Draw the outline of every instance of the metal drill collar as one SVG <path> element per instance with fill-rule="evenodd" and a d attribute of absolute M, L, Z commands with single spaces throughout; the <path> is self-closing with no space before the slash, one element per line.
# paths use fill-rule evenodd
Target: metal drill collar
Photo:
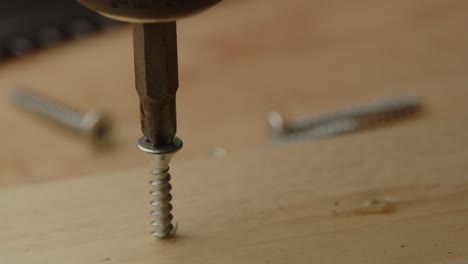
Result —
<path fill-rule="evenodd" d="M 213 6 L 222 0 L 79 0 L 79 2 L 85 6 L 110 18 L 117 20 L 134 23 L 147 23 L 166 22 L 178 20 L 201 12 Z"/>
<path fill-rule="evenodd" d="M 183 144 L 182 140 L 176 137 L 174 139 L 172 144 L 166 145 L 162 147 L 154 147 L 151 142 L 150 142 L 145 138 L 147 137 L 142 137 L 138 140 L 137 145 L 138 149 L 148 154 L 169 154 L 174 153 L 178 151 L 182 148 Z"/>

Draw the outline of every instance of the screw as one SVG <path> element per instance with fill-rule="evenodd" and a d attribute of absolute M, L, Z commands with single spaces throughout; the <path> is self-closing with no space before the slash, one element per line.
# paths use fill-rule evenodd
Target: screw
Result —
<path fill-rule="evenodd" d="M 104 113 L 99 111 L 80 112 L 69 107 L 49 99 L 26 89 L 15 88 L 12 93 L 11 97 L 14 104 L 19 107 L 46 118 L 89 138 L 94 143 L 98 144 L 109 143 L 110 135 L 112 128 L 110 117 Z"/>
<path fill-rule="evenodd" d="M 29 53 L 35 48 L 33 43 L 29 40 L 25 38 L 20 37 L 18 38 L 14 38 L 10 40 L 6 43 L 6 48 L 9 52 L 11 55 L 19 57 L 23 56 Z"/>
<path fill-rule="evenodd" d="M 38 44 L 42 47 L 51 47 L 56 45 L 60 42 L 66 37 L 64 35 L 59 29 L 55 28 L 45 28 L 37 33 L 37 36 L 36 36 Z"/>
<path fill-rule="evenodd" d="M 421 106 L 418 99 L 411 97 L 401 97 L 371 102 L 364 105 L 352 107 L 344 110 L 319 115 L 312 117 L 304 118 L 293 121 L 287 121 L 279 112 L 270 112 L 267 117 L 269 135 L 274 142 L 298 141 L 308 139 L 316 139 L 333 136 L 345 133 L 349 133 L 390 122 L 413 114 L 420 110 Z"/>
<path fill-rule="evenodd" d="M 154 228 L 151 234 L 157 238 L 168 238 L 173 236 L 176 231 L 176 227 L 172 224 L 173 216 L 171 212 L 172 210 L 172 205 L 171 203 L 172 197 L 170 193 L 172 187 L 170 183 L 171 176 L 169 173 L 169 164 L 174 154 L 182 148 L 183 142 L 177 137 L 174 139 L 172 144 L 161 147 L 154 147 L 150 141 L 145 137 L 141 137 L 138 141 L 137 146 L 144 153 L 148 154 L 152 167 L 151 172 L 152 178 L 150 182 L 152 189 L 150 192 L 154 199 L 150 203 L 154 208 L 154 210 L 150 212 L 154 219 L 151 224 Z"/>

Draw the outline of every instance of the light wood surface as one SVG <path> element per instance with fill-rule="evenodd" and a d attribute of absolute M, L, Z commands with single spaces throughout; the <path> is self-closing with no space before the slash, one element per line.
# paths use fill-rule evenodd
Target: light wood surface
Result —
<path fill-rule="evenodd" d="M 153 241 L 149 235 L 149 187 L 145 160 L 133 146 L 139 134 L 135 92 L 133 88 L 130 33 L 127 28 L 91 38 L 0 67 L 0 84 L 5 102 L 0 105 L 1 140 L 0 159 L 1 186 L 6 187 L 0 193 L 0 263 L 313 263 L 468 263 L 468 138 L 467 134 L 468 48 L 468 2 L 452 0 L 409 0 L 381 1 L 295 0 L 294 4 L 279 0 L 228 1 L 204 15 L 180 23 L 181 90 L 179 103 L 180 133 L 187 146 L 173 161 L 174 213 L 180 225 L 177 238 L 170 241 Z M 391 126 L 332 139 L 282 147 L 268 146 L 264 134 L 264 113 L 274 108 L 293 116 L 328 110 L 377 97 L 412 93 L 423 98 L 425 109 L 420 116 Z M 118 146 L 105 153 L 95 152 L 82 142 L 12 108 L 6 101 L 7 88 L 18 83 L 33 87 L 73 105 L 86 109 L 98 106 L 110 110 L 116 120 Z M 228 154 L 223 160 L 209 157 L 214 146 L 224 147 Z"/>
<path fill-rule="evenodd" d="M 467 21 L 468 5 L 465 1 L 449 0 L 344 1 L 334 0 L 297 0 L 287 4 L 279 0 L 257 0 L 253 1 L 227 1 L 203 15 L 181 21 L 179 27 L 181 86 L 179 96 L 179 134 L 185 141 L 185 149 L 177 156 L 181 160 L 210 156 L 213 148 L 222 146 L 229 154 L 268 146 L 264 131 L 266 112 L 272 109 L 294 116 L 330 110 L 384 96 L 410 94 L 422 96 L 429 107 L 427 115 L 460 120 L 459 127 L 466 118 L 466 112 L 455 108 L 451 100 L 462 100 L 466 95 L 467 87 L 468 36 L 465 32 Z M 140 135 L 138 120 L 137 98 L 134 90 L 131 34 L 128 27 L 69 44 L 0 66 L 0 122 L 1 126 L 0 151 L 0 186 L 4 187 L 100 172 L 116 171 L 144 165 L 146 161 L 134 147 L 135 141 Z M 8 102 L 8 88 L 18 84 L 26 86 L 81 109 L 103 108 L 113 115 L 116 125 L 116 146 L 108 152 L 97 152 L 84 142 L 52 127 L 40 120 L 11 106 Z M 431 130 L 419 132 L 429 135 Z M 433 109 L 435 103 L 441 106 Z"/>
<path fill-rule="evenodd" d="M 437 118 L 428 116 L 400 127 L 366 135 L 362 134 L 314 143 L 253 151 L 231 155 L 223 160 L 207 159 L 173 162 L 174 212 L 179 225 L 178 236 L 171 241 L 154 241 L 149 234 L 148 174 L 146 169 L 140 169 L 109 173 L 5 190 L 0 193 L 0 207 L 2 211 L 0 254 L 0 263 L 124 263 L 409 263 L 468 263 L 468 187 L 466 154 L 467 138 L 463 131 L 452 129 L 460 124 L 457 120 L 444 121 L 445 126 L 436 123 Z M 420 130 L 432 128 L 431 133 L 421 135 Z"/>

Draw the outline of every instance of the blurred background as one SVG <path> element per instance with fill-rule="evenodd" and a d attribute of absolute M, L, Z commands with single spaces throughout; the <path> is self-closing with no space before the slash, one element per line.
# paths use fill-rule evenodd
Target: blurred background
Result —
<path fill-rule="evenodd" d="M 27 54 L 40 49 L 48 48 L 68 40 L 72 40 L 94 32 L 106 29 L 117 24 L 116 22 L 105 18 L 83 7 L 73 0 L 48 0 L 37 2 L 38 1 L 19 0 L 14 2 L 8 1 L 1 1 L 0 6 L 0 57 L 2 61 Z"/>
<path fill-rule="evenodd" d="M 177 156 L 177 160 L 200 159 L 221 159 L 233 153 L 268 147 L 278 147 L 267 134 L 267 115 L 274 110 L 292 119 L 328 112 L 377 99 L 405 95 L 418 96 L 432 107 L 425 112 L 432 115 L 435 124 L 452 117 L 445 107 L 466 97 L 466 89 L 460 87 L 466 72 L 468 38 L 465 31 L 468 20 L 467 11 L 468 3 L 463 1 L 421 0 L 372 1 L 308 0 L 283 1 L 279 0 L 223 1 L 205 14 L 179 22 L 179 41 L 180 87 L 178 97 L 179 136 L 185 141 L 185 149 Z M 113 22 L 85 9 L 73 1 L 35 1 L 0 1 L 0 107 L 0 186 L 5 187 L 119 170 L 146 165 L 146 161 L 135 147 L 135 141 L 141 134 L 139 126 L 138 100 L 134 85 L 133 53 L 131 27 L 125 24 Z M 110 144 L 99 146 L 13 104 L 10 92 L 20 86 L 63 105 L 82 112 L 103 111 L 112 121 L 103 128 L 109 129 Z M 361 133 L 384 133 L 418 124 L 418 119 L 411 119 L 400 124 Z M 450 76 L 441 81 L 437 76 Z M 307 144 L 308 139 L 297 144 Z"/>

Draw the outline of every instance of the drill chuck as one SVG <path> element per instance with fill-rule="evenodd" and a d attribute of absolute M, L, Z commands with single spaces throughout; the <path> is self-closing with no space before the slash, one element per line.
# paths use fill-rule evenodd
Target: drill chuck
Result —
<path fill-rule="evenodd" d="M 91 9 L 95 10 L 103 15 L 116 20 L 134 23 L 150 23 L 175 21 L 201 12 L 213 6 L 222 0 L 79 0 L 79 2 Z"/>

